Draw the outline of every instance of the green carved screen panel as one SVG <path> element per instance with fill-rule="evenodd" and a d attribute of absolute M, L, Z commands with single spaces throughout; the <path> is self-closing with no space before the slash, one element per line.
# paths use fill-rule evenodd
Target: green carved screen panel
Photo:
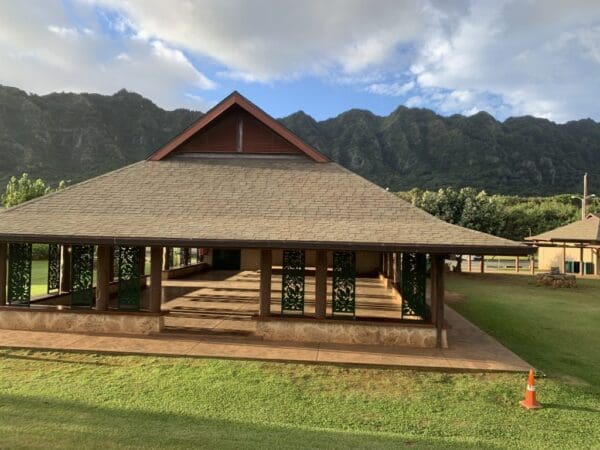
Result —
<path fill-rule="evenodd" d="M 140 271 L 141 251 L 140 247 L 121 246 L 116 248 L 119 256 L 118 269 L 119 273 L 118 280 L 118 308 L 121 310 L 140 310 L 141 287 L 140 282 Z"/>
<path fill-rule="evenodd" d="M 333 252 L 333 268 L 332 291 L 332 314 L 335 316 L 355 317 L 356 285 L 356 257 L 354 252 Z"/>
<path fill-rule="evenodd" d="M 281 311 L 282 315 L 288 313 L 302 315 L 304 314 L 305 269 L 305 252 L 302 250 L 283 250 L 283 257 L 282 280 L 282 292 Z"/>
<path fill-rule="evenodd" d="M 14 306 L 29 306 L 31 297 L 31 282 L 32 260 L 32 245 L 24 243 L 11 243 L 8 247 L 8 291 L 7 296 L 8 304 Z"/>
<path fill-rule="evenodd" d="M 70 291 L 72 308 L 92 308 L 94 300 L 93 280 L 94 258 L 94 245 L 73 245 L 71 252 L 71 287 Z"/>
<path fill-rule="evenodd" d="M 48 249 L 48 266 L 47 289 L 47 294 L 55 293 L 59 291 L 60 279 L 60 244 L 49 244 Z"/>
<path fill-rule="evenodd" d="M 402 316 L 418 317 L 426 321 L 429 314 L 428 307 L 426 303 L 426 255 L 419 253 L 404 253 L 402 256 L 401 293 L 402 291 L 402 308 L 401 312 Z"/>

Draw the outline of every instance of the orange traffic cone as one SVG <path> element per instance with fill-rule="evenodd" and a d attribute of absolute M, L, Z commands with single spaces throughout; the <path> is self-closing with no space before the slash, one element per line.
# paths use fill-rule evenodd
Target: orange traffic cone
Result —
<path fill-rule="evenodd" d="M 519 403 L 521 406 L 527 409 L 538 409 L 543 407 L 536 400 L 536 392 L 535 383 L 534 370 L 530 368 L 528 379 L 525 395 L 525 399 Z"/>

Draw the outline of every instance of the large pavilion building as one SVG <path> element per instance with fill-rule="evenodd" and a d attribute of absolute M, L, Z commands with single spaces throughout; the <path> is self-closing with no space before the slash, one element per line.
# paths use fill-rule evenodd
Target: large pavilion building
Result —
<path fill-rule="evenodd" d="M 0 328 L 42 330 L 135 333 L 161 333 L 170 313 L 165 286 L 171 278 L 196 276 L 199 271 L 249 271 L 256 274 L 256 284 L 248 298 L 257 334 L 266 339 L 309 340 L 390 345 L 446 346 L 444 315 L 444 261 L 448 254 L 527 255 L 533 251 L 528 246 L 443 222 L 328 159 L 235 91 L 173 140 L 142 161 L 0 212 Z M 357 279 L 385 283 L 398 307 L 382 317 L 356 314 L 363 300 L 357 288 Z M 31 299 L 32 244 L 48 245 L 48 295 Z"/>

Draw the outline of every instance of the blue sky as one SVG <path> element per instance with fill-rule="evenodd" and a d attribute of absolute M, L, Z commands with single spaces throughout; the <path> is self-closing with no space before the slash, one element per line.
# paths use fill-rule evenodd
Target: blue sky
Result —
<path fill-rule="evenodd" d="M 469 115 L 484 110 L 501 120 L 509 116 L 531 114 L 559 122 L 588 117 L 600 119 L 600 2 L 580 0 L 515 1 L 441 0 L 332 0 L 324 1 L 210 0 L 30 0 L 26 2 L 0 1 L 0 83 L 40 94 L 58 91 L 111 94 L 122 88 L 145 95 L 166 110 L 181 107 L 205 110 L 236 89 L 277 118 L 301 110 L 318 119 L 326 119 L 354 107 L 385 116 L 400 105 L 429 108 L 443 115 L 458 113 Z"/>

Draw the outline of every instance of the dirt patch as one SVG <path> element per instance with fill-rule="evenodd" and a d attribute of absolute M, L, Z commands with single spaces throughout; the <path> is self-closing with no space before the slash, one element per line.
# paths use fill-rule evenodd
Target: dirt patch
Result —
<path fill-rule="evenodd" d="M 445 291 L 444 295 L 444 299 L 446 303 L 451 304 L 455 304 L 464 301 L 465 297 L 466 296 L 462 294 L 457 292 L 449 291 Z"/>

